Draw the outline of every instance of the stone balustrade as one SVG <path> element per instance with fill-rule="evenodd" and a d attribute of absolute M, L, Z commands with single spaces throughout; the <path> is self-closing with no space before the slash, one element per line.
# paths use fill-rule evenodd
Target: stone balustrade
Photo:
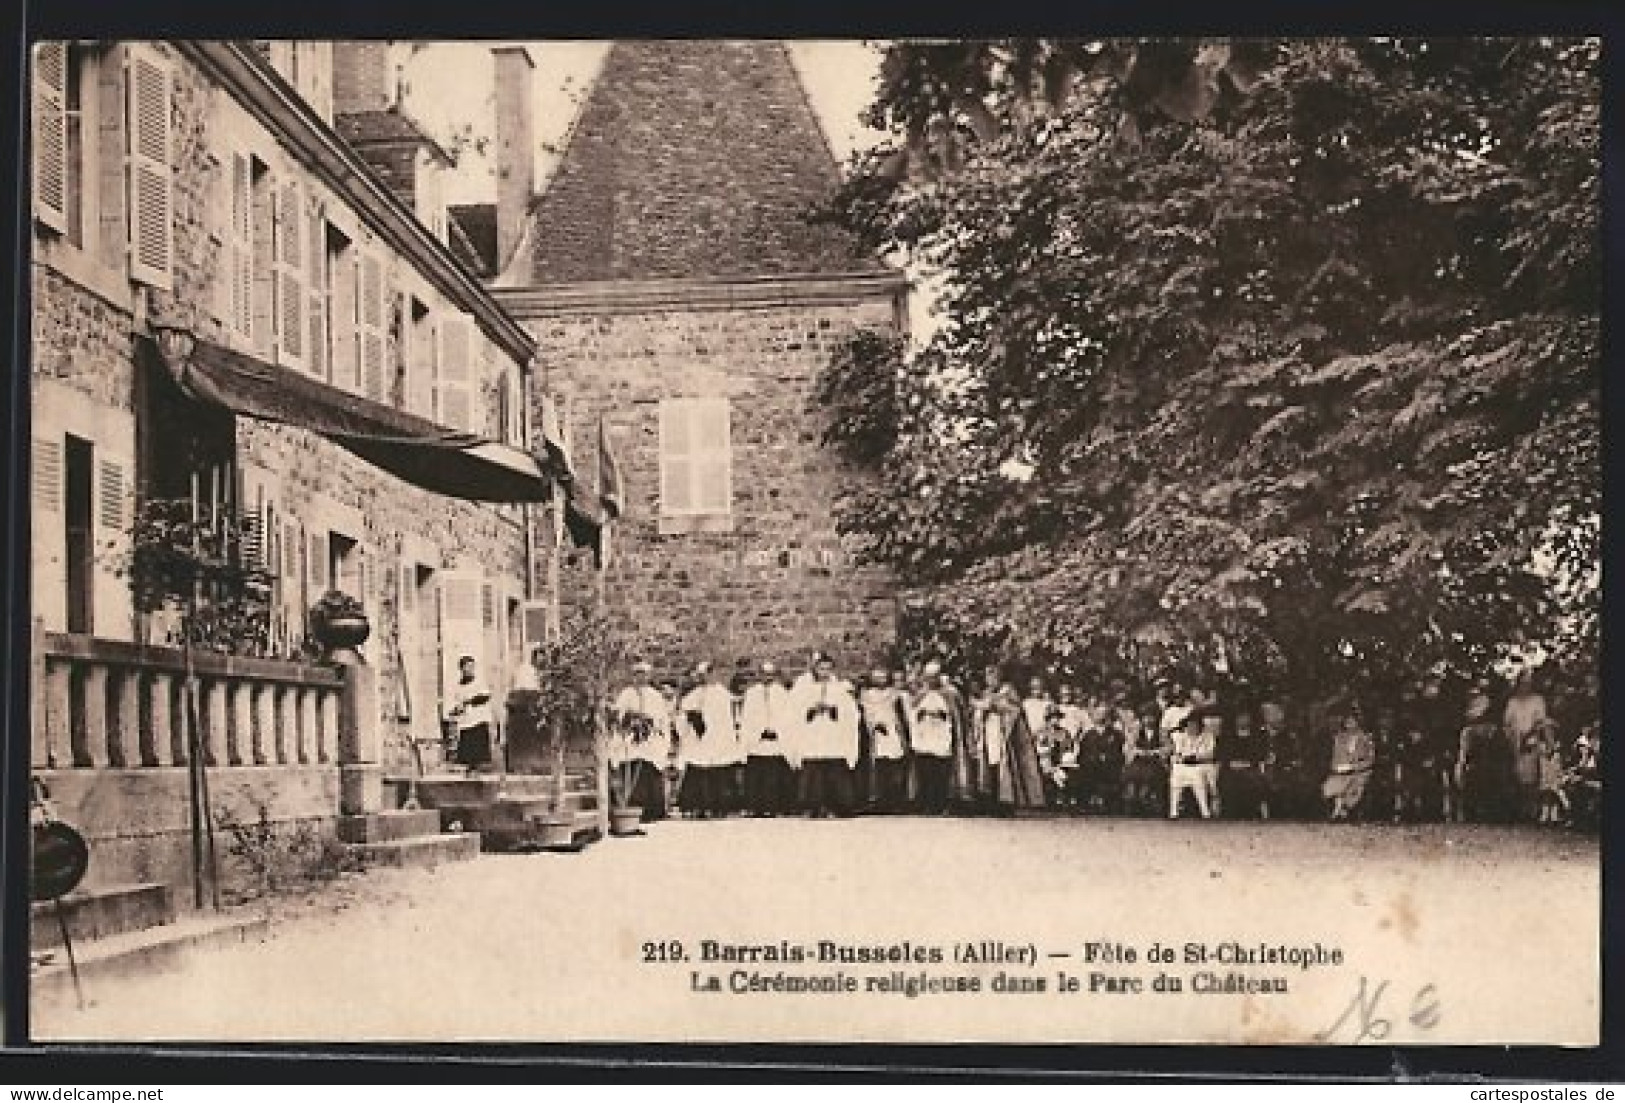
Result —
<path fill-rule="evenodd" d="M 183 766 L 189 761 L 185 722 L 188 659 L 180 649 L 45 632 L 37 635 L 32 761 L 35 770 Z M 198 743 L 207 766 L 312 766 L 341 763 L 341 721 L 347 678 L 344 668 L 194 651 L 190 667 L 197 684 Z"/>

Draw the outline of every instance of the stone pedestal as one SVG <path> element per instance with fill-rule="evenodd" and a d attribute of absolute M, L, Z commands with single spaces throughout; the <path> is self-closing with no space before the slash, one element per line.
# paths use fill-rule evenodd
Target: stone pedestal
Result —
<path fill-rule="evenodd" d="M 345 680 L 338 701 L 337 755 L 340 768 L 340 813 L 344 815 L 364 815 L 381 811 L 383 806 L 382 767 L 381 763 L 382 737 L 376 674 L 352 649 L 334 651 L 331 660 L 342 669 Z"/>
<path fill-rule="evenodd" d="M 383 772 L 381 765 L 371 764 L 345 764 L 340 766 L 340 814 L 348 816 L 366 815 L 380 812 L 384 809 L 382 780 Z"/>

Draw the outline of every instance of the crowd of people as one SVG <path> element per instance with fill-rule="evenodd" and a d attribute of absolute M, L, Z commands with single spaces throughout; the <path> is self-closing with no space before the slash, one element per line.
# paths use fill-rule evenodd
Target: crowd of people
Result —
<path fill-rule="evenodd" d="M 1022 692 L 996 667 L 964 687 L 934 662 L 906 669 L 876 669 L 855 683 L 839 676 L 829 656 L 819 656 L 793 680 L 767 662 L 743 665 L 728 679 L 709 663 L 698 664 L 685 685 L 654 681 L 651 665 L 640 662 L 610 704 L 610 762 L 625 781 L 624 802 L 656 820 L 675 810 L 688 817 L 885 814 L 1073 814 L 1351 821 L 1540 823 L 1594 829 L 1600 800 L 1597 694 L 1568 695 L 1553 709 L 1526 673 L 1500 692 L 1489 679 L 1456 688 L 1433 674 L 1372 704 L 1350 699 L 1311 709 L 1290 709 L 1282 699 L 1231 678 L 1132 684 L 1122 677 L 1079 685 L 1032 676 Z"/>

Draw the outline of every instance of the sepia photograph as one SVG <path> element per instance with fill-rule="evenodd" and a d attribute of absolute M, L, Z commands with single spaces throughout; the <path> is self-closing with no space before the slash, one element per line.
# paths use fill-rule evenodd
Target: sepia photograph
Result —
<path fill-rule="evenodd" d="M 1074 1043 L 1317 1046 L 1598 1045 L 1601 1040 L 1601 39 L 1521 37 L 445 40 L 42 40 L 27 53 L 30 832 L 27 1032 L 34 1043 Z"/>

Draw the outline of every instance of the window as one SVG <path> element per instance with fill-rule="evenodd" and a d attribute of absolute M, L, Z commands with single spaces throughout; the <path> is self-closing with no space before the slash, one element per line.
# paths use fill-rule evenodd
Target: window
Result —
<path fill-rule="evenodd" d="M 96 43 L 50 42 L 37 45 L 33 68 L 32 208 L 39 224 L 55 232 L 63 244 L 80 249 L 140 283 L 171 290 L 174 268 L 172 98 L 169 63 L 152 47 L 136 44 L 108 48 Z"/>
<path fill-rule="evenodd" d="M 725 398 L 684 398 L 663 400 L 660 407 L 661 509 L 664 516 L 726 515 L 731 513 L 731 458 L 729 401 Z"/>

